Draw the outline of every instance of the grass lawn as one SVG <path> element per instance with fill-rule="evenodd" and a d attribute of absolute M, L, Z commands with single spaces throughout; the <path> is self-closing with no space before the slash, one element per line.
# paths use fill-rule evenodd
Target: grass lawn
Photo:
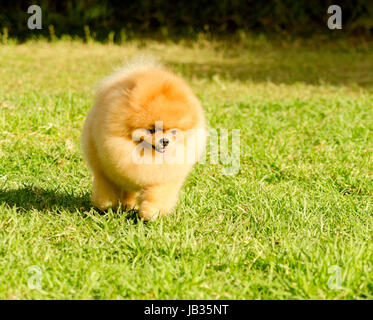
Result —
<path fill-rule="evenodd" d="M 50 43 L 43 41 L 0 45 L 0 299 L 333 299 L 373 299 L 373 44 L 366 43 L 311 41 L 271 42 L 262 37 L 254 38 L 241 36 L 239 41 L 210 41 L 202 37 L 197 41 L 162 42 L 138 40 L 121 45 L 59 41 Z M 173 70 L 187 79 L 203 103 L 211 128 L 241 129 L 240 172 L 235 175 L 222 175 L 223 164 L 198 164 L 184 185 L 175 214 L 150 223 L 139 221 L 133 212 L 112 212 L 102 215 L 90 205 L 90 177 L 81 155 L 79 138 L 85 116 L 92 103 L 92 93 L 96 83 L 127 58 L 144 51 L 153 53 Z"/>

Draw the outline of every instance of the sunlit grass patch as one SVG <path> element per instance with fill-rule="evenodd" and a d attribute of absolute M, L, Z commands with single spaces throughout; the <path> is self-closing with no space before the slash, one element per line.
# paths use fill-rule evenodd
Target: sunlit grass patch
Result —
<path fill-rule="evenodd" d="M 147 40 L 130 41 L 122 46 L 74 41 L 36 42 L 0 45 L 0 297 L 7 299 L 43 298 L 152 299 L 310 299 L 373 299 L 372 275 L 373 135 L 373 52 L 370 47 L 323 44 L 321 48 L 300 43 L 275 45 L 263 40 L 246 38 L 236 44 L 206 40 L 165 43 Z M 174 214 L 152 223 L 142 223 L 133 212 L 98 212 L 89 203 L 90 177 L 81 156 L 79 137 L 85 116 L 93 101 L 92 94 L 96 83 L 124 60 L 141 52 L 151 52 L 190 83 L 201 100 L 211 128 L 240 129 L 240 172 L 234 176 L 222 175 L 223 164 L 198 164 L 186 181 Z M 41 289 L 30 289 L 29 280 L 34 274 L 30 266 L 37 266 L 41 273 Z M 339 287 L 330 287 L 331 266 L 340 267 Z"/>

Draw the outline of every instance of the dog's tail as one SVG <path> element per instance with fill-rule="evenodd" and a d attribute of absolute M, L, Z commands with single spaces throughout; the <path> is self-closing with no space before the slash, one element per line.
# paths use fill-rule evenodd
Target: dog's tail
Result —
<path fill-rule="evenodd" d="M 97 92 L 98 94 L 115 83 L 119 80 L 127 77 L 134 72 L 145 71 L 149 69 L 158 68 L 163 68 L 163 65 L 154 56 L 146 54 L 140 54 L 129 60 L 124 62 L 122 66 L 115 69 L 114 73 L 104 78 L 99 84 L 97 88 Z"/>
<path fill-rule="evenodd" d="M 157 58 L 152 55 L 146 54 L 140 54 L 136 56 L 129 60 L 124 62 L 123 66 L 117 69 L 116 71 L 121 73 L 125 73 L 128 74 L 133 72 L 142 71 L 152 68 L 160 68 L 164 67 L 162 65 Z"/>

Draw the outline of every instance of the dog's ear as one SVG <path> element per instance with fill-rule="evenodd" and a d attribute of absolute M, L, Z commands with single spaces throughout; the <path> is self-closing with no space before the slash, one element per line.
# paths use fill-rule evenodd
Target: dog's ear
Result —
<path fill-rule="evenodd" d="M 134 89 L 136 86 L 136 82 L 130 79 L 124 79 L 122 80 L 117 82 L 111 85 L 110 90 L 108 90 L 109 93 L 111 97 L 120 96 L 124 96 L 128 97 Z"/>
<path fill-rule="evenodd" d="M 113 81 L 112 79 L 108 78 L 108 79 L 103 81 L 99 86 L 96 92 L 96 98 L 97 100 L 106 99 L 110 97 L 113 98 L 124 95 L 128 96 L 136 86 L 136 82 L 134 80 L 130 79 L 121 79 L 118 81 Z"/>
<path fill-rule="evenodd" d="M 129 92 L 133 90 L 136 86 L 136 82 L 132 79 L 127 79 L 123 82 L 125 82 L 124 85 Z"/>
<path fill-rule="evenodd" d="M 124 91 L 127 95 L 131 93 L 134 88 L 136 87 L 136 82 L 131 79 L 125 79 L 115 84 L 113 89 L 116 90 L 118 90 L 122 92 Z"/>

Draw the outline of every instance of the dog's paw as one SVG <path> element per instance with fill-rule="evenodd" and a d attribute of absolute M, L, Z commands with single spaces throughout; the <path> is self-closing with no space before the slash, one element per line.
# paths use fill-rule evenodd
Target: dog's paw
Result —
<path fill-rule="evenodd" d="M 139 210 L 139 214 L 142 219 L 146 221 L 152 221 L 156 219 L 157 219 L 160 214 L 160 210 L 151 206 L 151 204 L 146 201 L 142 203 L 140 208 Z"/>
<path fill-rule="evenodd" d="M 93 198 L 92 203 L 94 206 L 95 207 L 101 211 L 106 211 L 110 208 L 115 209 L 115 205 L 113 205 L 113 202 L 109 200 L 103 201 L 97 201 L 95 198 L 94 200 Z"/>
<path fill-rule="evenodd" d="M 139 210 L 139 207 L 137 203 L 137 194 L 132 192 L 124 192 L 126 193 L 122 194 L 121 202 L 122 206 L 125 210 Z"/>
<path fill-rule="evenodd" d="M 139 207 L 135 201 L 129 201 L 131 202 L 126 202 L 122 204 L 123 208 L 128 211 L 129 210 L 137 210 L 138 212 L 139 208 Z"/>

